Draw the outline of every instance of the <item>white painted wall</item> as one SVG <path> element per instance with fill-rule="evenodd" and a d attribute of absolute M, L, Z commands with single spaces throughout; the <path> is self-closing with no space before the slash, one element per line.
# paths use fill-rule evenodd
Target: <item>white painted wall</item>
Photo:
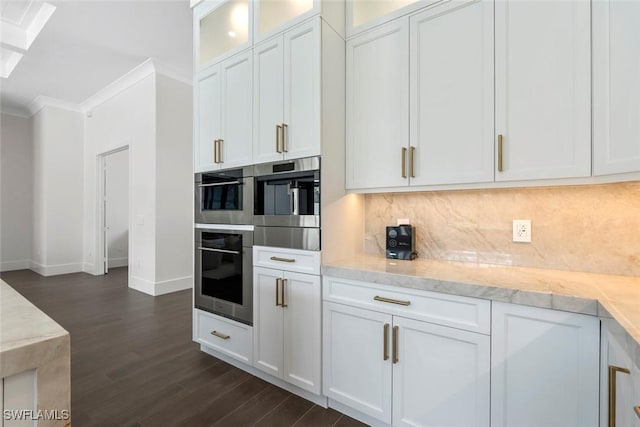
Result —
<path fill-rule="evenodd" d="M 83 174 L 83 118 L 81 113 L 47 105 L 33 116 L 33 180 L 33 226 L 31 268 L 42 275 L 63 274 L 82 270 Z"/>
<path fill-rule="evenodd" d="M 155 168 L 155 132 L 155 76 L 151 74 L 92 109 L 90 116 L 86 119 L 84 169 L 84 207 L 85 211 L 84 232 L 84 253 L 85 271 L 96 274 L 99 266 L 96 260 L 99 198 L 97 191 L 99 183 L 97 179 L 99 156 L 124 146 L 129 146 L 130 166 L 129 184 L 131 189 L 130 208 L 129 286 L 134 287 L 146 286 L 153 288 L 155 281 L 155 225 L 156 219 L 155 198 L 156 190 L 155 179 L 156 175 Z"/>
<path fill-rule="evenodd" d="M 156 192 L 157 196 L 156 271 L 156 293 L 164 293 L 193 286 L 192 272 L 193 268 L 193 196 L 193 151 L 192 131 L 193 127 L 192 106 L 192 87 L 165 76 L 157 75 L 157 139 Z"/>
<path fill-rule="evenodd" d="M 31 119 L 1 114 L 0 119 L 0 271 L 5 271 L 29 268 L 31 256 L 33 196 L 33 150 L 32 127 Z"/>
<path fill-rule="evenodd" d="M 107 246 L 108 248 L 108 267 L 113 268 L 127 266 L 128 262 L 129 211 L 129 149 L 113 153 L 105 157 L 106 181 L 105 189 L 106 197 L 106 219 L 105 223 L 108 228 L 107 234 L 108 238 Z"/>

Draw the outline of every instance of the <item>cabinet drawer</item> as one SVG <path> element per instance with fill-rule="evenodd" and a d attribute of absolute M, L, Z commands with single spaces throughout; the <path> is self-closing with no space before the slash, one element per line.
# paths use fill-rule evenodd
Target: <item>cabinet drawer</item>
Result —
<path fill-rule="evenodd" d="M 310 251 L 258 246 L 254 246 L 253 251 L 253 258 L 254 266 L 257 266 L 276 269 L 309 274 L 320 275 L 320 251 Z"/>
<path fill-rule="evenodd" d="M 251 365 L 252 355 L 253 327 L 201 311 L 196 309 L 196 341 L 203 345 L 246 363 Z"/>
<path fill-rule="evenodd" d="M 490 334 L 490 301 L 426 291 L 415 290 L 371 283 L 336 278 L 324 276 L 323 281 L 323 300 L 357 306 L 400 316 L 484 334 Z"/>

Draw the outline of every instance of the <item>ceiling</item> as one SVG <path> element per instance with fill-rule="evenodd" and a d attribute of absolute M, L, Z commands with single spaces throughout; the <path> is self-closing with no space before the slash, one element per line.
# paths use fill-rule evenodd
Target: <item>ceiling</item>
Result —
<path fill-rule="evenodd" d="M 0 107 L 2 111 L 28 115 L 28 107 L 39 95 L 75 104 L 80 104 L 105 87 L 150 58 L 175 74 L 190 80 L 192 73 L 192 47 L 191 12 L 189 0 L 158 0 L 136 1 L 108 0 L 48 0 L 56 9 L 8 78 L 0 79 Z M 24 4 L 32 0 L 0 0 L 2 4 L 1 18 L 4 24 L 19 21 L 25 9 Z"/>

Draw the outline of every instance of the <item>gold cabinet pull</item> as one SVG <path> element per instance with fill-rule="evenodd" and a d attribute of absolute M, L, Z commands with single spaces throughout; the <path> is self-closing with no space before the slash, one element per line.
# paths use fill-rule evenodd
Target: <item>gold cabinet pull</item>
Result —
<path fill-rule="evenodd" d="M 410 305 L 410 301 L 405 301 L 392 299 L 379 296 L 375 295 L 373 299 L 376 301 L 395 304 L 399 305 L 408 306 Z"/>
<path fill-rule="evenodd" d="M 406 147 L 402 147 L 401 152 L 401 174 L 402 178 L 407 178 L 406 171 L 406 155 L 407 149 Z"/>
<path fill-rule="evenodd" d="M 498 170 L 499 172 L 503 172 L 503 135 L 499 133 L 498 138 Z"/>
<path fill-rule="evenodd" d="M 218 162 L 217 155 L 217 151 L 218 141 L 216 138 L 213 142 L 213 162 L 217 164 Z"/>
<path fill-rule="evenodd" d="M 414 162 L 415 148 L 414 146 L 410 146 L 410 148 L 409 155 L 410 153 L 409 162 L 409 175 L 411 178 L 415 178 L 414 167 Z"/>
<path fill-rule="evenodd" d="M 288 126 L 287 124 L 283 123 L 282 124 L 281 130 L 282 150 L 285 154 L 286 153 L 288 152 L 286 142 L 286 130 Z"/>
<path fill-rule="evenodd" d="M 634 410 L 638 418 L 640 418 L 640 406 L 636 406 L 635 405 Z"/>
<path fill-rule="evenodd" d="M 389 337 L 389 329 L 390 325 L 387 323 L 384 324 L 383 333 L 383 360 L 386 360 L 385 361 L 389 359 L 389 347 L 388 343 Z"/>
<path fill-rule="evenodd" d="M 394 326 L 393 328 L 392 341 L 393 339 L 392 356 L 392 363 L 395 364 L 399 361 L 398 354 L 399 351 L 398 344 L 399 326 Z"/>
<path fill-rule="evenodd" d="M 276 152 L 278 153 L 282 153 L 281 149 L 280 148 L 280 139 L 281 129 L 281 125 L 276 125 L 276 140 L 275 138 L 276 144 Z"/>
<path fill-rule="evenodd" d="M 630 370 L 628 369 L 612 365 L 608 365 L 608 370 L 608 427 L 616 427 L 616 374 L 619 372 L 627 374 L 630 374 Z"/>
<path fill-rule="evenodd" d="M 279 294 L 280 278 L 276 278 L 275 285 L 275 290 L 276 288 L 275 295 L 276 306 L 280 306 L 281 305 L 279 301 Z"/>
<path fill-rule="evenodd" d="M 218 163 L 224 163 L 222 160 L 222 146 L 224 141 L 223 139 L 219 139 L 218 148 Z"/>
<path fill-rule="evenodd" d="M 281 288 L 282 298 L 282 302 L 281 306 L 284 308 L 289 306 L 286 304 L 285 297 L 286 293 L 285 288 L 287 281 L 287 279 L 281 279 L 281 283 L 282 289 Z"/>
<path fill-rule="evenodd" d="M 212 335 L 225 340 L 230 339 L 230 335 L 224 334 L 219 332 L 215 330 L 211 332 L 211 336 Z"/>
<path fill-rule="evenodd" d="M 270 260 L 275 261 L 291 263 L 295 262 L 296 260 L 292 258 L 285 258 L 274 256 L 270 257 Z"/>

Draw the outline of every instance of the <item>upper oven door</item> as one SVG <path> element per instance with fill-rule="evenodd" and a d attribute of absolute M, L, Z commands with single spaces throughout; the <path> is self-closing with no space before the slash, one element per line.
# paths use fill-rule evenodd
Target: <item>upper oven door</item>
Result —
<path fill-rule="evenodd" d="M 249 167 L 241 169 L 203 173 L 196 174 L 195 191 L 195 222 L 210 224 L 253 224 L 253 188 L 252 169 Z"/>

